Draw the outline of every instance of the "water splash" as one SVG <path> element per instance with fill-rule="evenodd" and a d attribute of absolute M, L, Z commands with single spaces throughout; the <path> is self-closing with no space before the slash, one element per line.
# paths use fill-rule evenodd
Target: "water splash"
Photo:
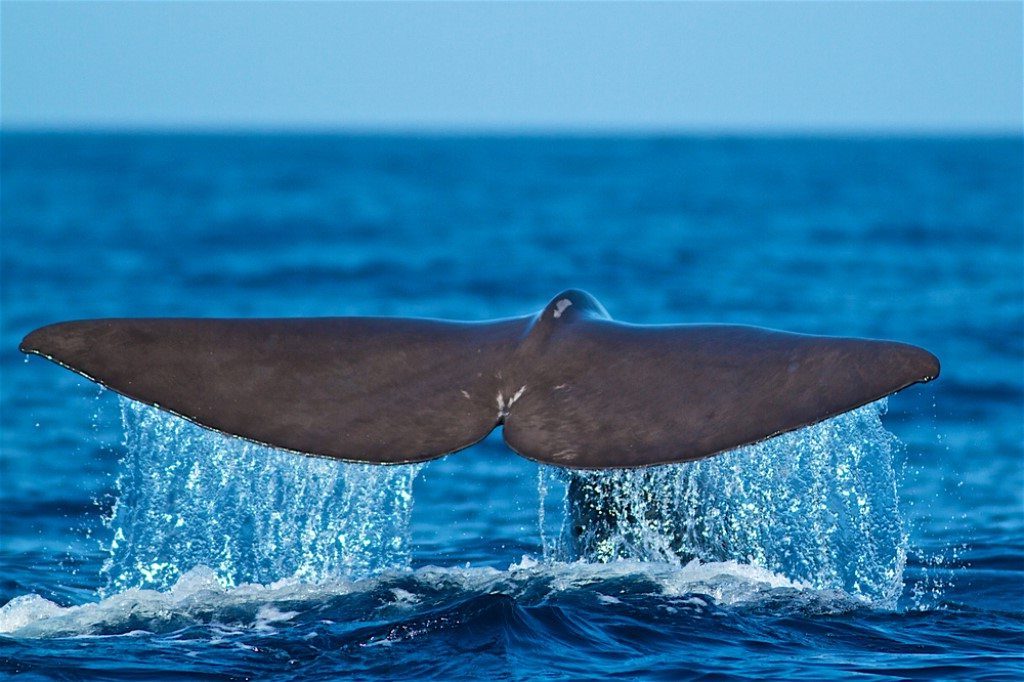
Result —
<path fill-rule="evenodd" d="M 459 621 L 479 622 L 481 614 L 462 607 L 480 597 L 508 596 L 522 609 L 558 601 L 567 607 L 559 622 L 585 606 L 588 614 L 610 604 L 632 603 L 647 621 L 652 613 L 709 613 L 713 605 L 755 610 L 766 608 L 800 614 L 834 614 L 856 610 L 864 605 L 841 593 L 813 590 L 764 569 L 731 561 L 709 564 L 693 561 L 685 566 L 623 561 L 611 565 L 538 562 L 526 557 L 502 571 L 493 567 L 421 567 L 412 571 L 388 571 L 356 580 L 340 578 L 314 583 L 286 579 L 269 585 L 243 584 L 228 588 L 208 566 L 193 568 L 164 590 L 131 589 L 82 605 L 62 606 L 33 593 L 17 597 L 0 607 L 0 633 L 23 637 L 65 637 L 151 633 L 173 634 L 189 627 L 206 628 L 220 640 L 232 634 L 262 633 L 312 622 L 319 628 L 332 623 L 391 624 L 380 638 L 381 628 L 353 628 L 374 638 L 361 645 L 386 644 L 394 633 L 408 633 L 407 624 L 418 619 L 443 626 L 446 619 L 437 612 L 456 610 Z"/>
<path fill-rule="evenodd" d="M 880 606 L 894 608 L 903 586 L 907 539 L 899 507 L 892 453 L 900 442 L 880 424 L 887 403 L 883 400 L 822 423 L 703 461 L 635 470 L 565 472 L 546 468 L 541 472 L 542 539 L 546 558 L 563 561 L 582 560 L 604 562 L 622 559 L 686 564 L 695 558 L 705 562 L 736 561 L 759 566 L 818 589 L 837 589 Z M 554 516 L 562 522 L 554 534 L 543 527 Z"/>
<path fill-rule="evenodd" d="M 302 457 L 217 434 L 137 402 L 120 399 L 126 451 L 116 485 L 117 499 L 107 523 L 114 534 L 103 570 L 107 579 L 106 595 L 139 587 L 167 589 L 189 570 L 201 564 L 213 568 L 225 587 L 249 582 L 268 583 L 288 577 L 314 582 L 331 577 L 363 577 L 384 569 L 408 567 L 410 559 L 409 523 L 412 505 L 412 486 L 418 465 L 386 467 L 343 463 L 322 458 Z"/>

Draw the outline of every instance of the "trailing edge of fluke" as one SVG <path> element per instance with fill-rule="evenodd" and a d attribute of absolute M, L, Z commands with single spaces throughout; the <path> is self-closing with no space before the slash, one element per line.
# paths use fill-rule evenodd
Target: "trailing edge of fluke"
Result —
<path fill-rule="evenodd" d="M 745 326 L 717 325 L 640 326 L 613 321 L 599 302 L 581 290 L 563 291 L 536 315 L 484 322 L 362 317 L 293 319 L 104 319 L 58 323 L 31 332 L 20 345 L 22 352 L 40 355 L 117 392 L 225 434 L 300 453 L 356 462 L 395 464 L 428 460 L 469 447 L 503 424 L 505 441 L 515 452 L 536 461 L 572 468 L 627 468 L 700 459 L 824 420 L 939 375 L 938 358 L 921 348 L 897 342 L 803 335 Z"/>

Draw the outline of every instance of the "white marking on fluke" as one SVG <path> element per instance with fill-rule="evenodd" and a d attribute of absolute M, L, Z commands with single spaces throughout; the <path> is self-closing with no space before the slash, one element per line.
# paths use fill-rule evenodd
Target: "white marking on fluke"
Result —
<path fill-rule="evenodd" d="M 558 300 L 553 311 L 553 318 L 560 318 L 563 313 L 566 309 L 572 305 L 572 300 L 565 298 Z"/>
<path fill-rule="evenodd" d="M 526 388 L 525 384 L 520 387 L 516 393 L 506 402 L 504 398 L 503 392 L 499 391 L 497 396 L 498 416 L 500 418 L 507 417 L 509 409 L 523 394 Z"/>

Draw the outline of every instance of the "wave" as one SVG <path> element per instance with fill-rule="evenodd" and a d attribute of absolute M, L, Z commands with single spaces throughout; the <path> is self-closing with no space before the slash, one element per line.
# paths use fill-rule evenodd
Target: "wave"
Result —
<path fill-rule="evenodd" d="M 704 564 L 697 559 L 682 567 L 666 564 L 620 561 L 602 564 L 547 562 L 526 558 L 502 571 L 491 567 L 424 567 L 414 570 L 387 571 L 375 577 L 356 580 L 337 579 L 313 583 L 292 578 L 265 585 L 252 583 L 230 586 L 212 568 L 201 566 L 184 573 L 168 590 L 129 589 L 92 603 L 64 607 L 33 593 L 15 598 L 0 608 L 0 634 L 29 638 L 166 634 L 198 626 L 224 633 L 254 631 L 265 633 L 303 621 L 364 623 L 401 620 L 476 598 L 501 595 L 527 608 L 554 600 L 584 600 L 590 609 L 643 601 L 642 609 L 658 608 L 669 612 L 706 611 L 720 607 L 785 609 L 805 613 L 839 613 L 866 607 L 864 602 L 838 591 L 815 589 L 759 567 L 730 561 Z"/>

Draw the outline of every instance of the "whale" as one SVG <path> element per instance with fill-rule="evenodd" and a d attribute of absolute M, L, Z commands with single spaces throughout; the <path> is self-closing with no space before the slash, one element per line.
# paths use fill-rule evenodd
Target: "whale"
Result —
<path fill-rule="evenodd" d="M 820 422 L 939 376 L 939 359 L 923 348 L 896 341 L 809 335 L 741 325 L 709 324 L 636 325 L 614 320 L 596 298 L 575 288 L 557 294 L 536 314 L 486 321 L 463 321 L 382 317 L 275 318 L 269 319 L 160 318 L 100 319 L 60 322 L 31 331 L 19 345 L 22 352 L 41 356 L 112 390 L 215 431 L 298 454 L 385 465 L 423 462 L 468 448 L 499 427 L 510 450 L 536 462 L 572 469 L 635 468 L 698 460 Z"/>

